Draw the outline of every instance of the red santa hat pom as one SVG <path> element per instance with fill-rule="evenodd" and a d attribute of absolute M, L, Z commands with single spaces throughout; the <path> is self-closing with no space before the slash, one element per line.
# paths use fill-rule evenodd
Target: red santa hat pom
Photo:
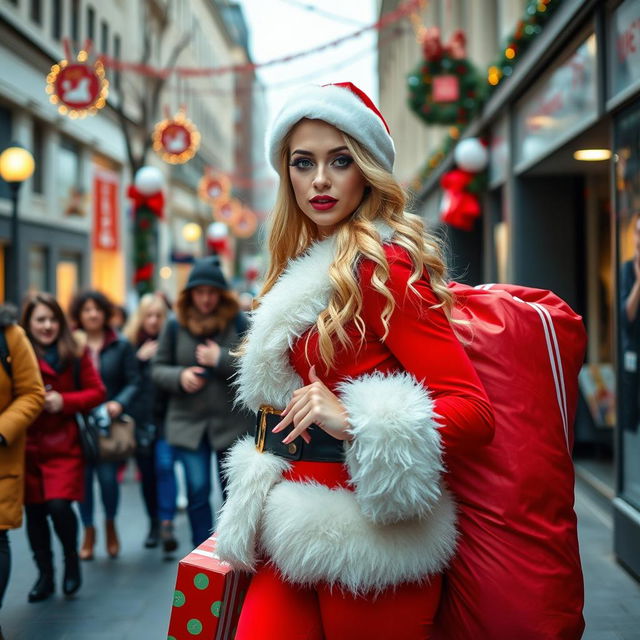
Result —
<path fill-rule="evenodd" d="M 266 136 L 267 157 L 274 168 L 279 171 L 279 154 L 281 142 L 291 128 L 304 118 L 323 120 L 351 136 L 367 149 L 383 168 L 391 173 L 395 157 L 394 144 L 383 116 L 366 94 L 350 82 L 318 86 L 310 85 L 302 88 L 292 95 L 271 124 Z"/>

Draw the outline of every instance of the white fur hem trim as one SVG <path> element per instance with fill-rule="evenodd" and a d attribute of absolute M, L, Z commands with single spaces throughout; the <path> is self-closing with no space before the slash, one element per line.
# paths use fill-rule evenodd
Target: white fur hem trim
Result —
<path fill-rule="evenodd" d="M 432 401 L 426 389 L 410 374 L 403 372 L 392 374 L 374 373 L 341 383 L 339 387 L 340 398 L 347 410 L 354 440 L 346 447 L 346 460 L 351 480 L 356 489 L 356 497 L 364 515 L 373 522 L 383 524 L 414 518 L 426 518 L 439 502 L 442 492 L 441 474 L 444 470 L 440 438 Z"/>
<path fill-rule="evenodd" d="M 217 553 L 220 558 L 240 570 L 253 571 L 255 567 L 256 538 L 260 524 L 267 496 L 273 485 L 281 479 L 282 473 L 291 467 L 285 459 L 269 453 L 261 453 L 256 450 L 253 438 L 247 436 L 235 444 L 230 451 L 223 469 L 229 480 L 228 492 L 229 496 L 219 514 L 217 525 Z"/>
<path fill-rule="evenodd" d="M 392 586 L 408 582 L 422 582 L 445 569 L 455 550 L 456 536 L 454 502 L 445 490 L 434 505 L 428 518 L 408 520 L 388 525 L 376 525 L 362 515 L 353 492 L 345 489 L 333 489 L 317 484 L 283 481 L 272 488 L 267 500 L 260 537 L 260 544 L 267 557 L 278 569 L 286 580 L 296 584 L 311 585 L 321 582 L 340 587 L 354 594 L 377 592 Z"/>

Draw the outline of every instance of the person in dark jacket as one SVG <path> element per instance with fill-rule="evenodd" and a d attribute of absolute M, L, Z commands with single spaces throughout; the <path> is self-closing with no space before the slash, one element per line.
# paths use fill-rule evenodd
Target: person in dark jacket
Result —
<path fill-rule="evenodd" d="M 109 325 L 113 306 L 107 297 L 99 291 L 87 291 L 76 296 L 71 303 L 70 316 L 78 329 L 77 335 L 85 341 L 95 365 L 99 372 L 107 391 L 106 410 L 111 419 L 117 419 L 123 414 L 129 414 L 139 389 L 140 378 L 134 351 L 130 343 L 124 338 L 119 336 Z M 115 524 L 119 498 L 119 486 L 117 480 L 117 462 L 100 462 L 96 464 L 87 464 L 85 468 L 85 498 L 80 504 L 80 511 L 84 529 L 84 537 L 79 557 L 84 560 L 92 560 L 96 534 L 94 523 L 93 486 L 94 475 L 98 477 L 105 514 L 105 538 L 108 555 L 113 558 L 117 557 L 120 547 Z"/>
<path fill-rule="evenodd" d="M 145 506 L 150 522 L 149 532 L 144 544 L 148 548 L 157 547 L 160 538 L 165 552 L 173 551 L 178 547 L 173 530 L 176 500 L 176 484 L 173 452 L 169 451 L 168 464 L 164 463 L 166 456 L 165 448 L 171 448 L 164 439 L 164 421 L 167 407 L 166 394 L 158 391 L 151 378 L 151 360 L 157 351 L 159 335 L 166 321 L 168 309 L 165 299 L 157 294 L 146 294 L 141 298 L 137 308 L 124 329 L 124 334 L 134 347 L 141 377 L 141 390 L 131 408 L 131 414 L 135 421 L 138 446 L 136 453 L 136 460 L 141 476 L 141 484 Z"/>
<path fill-rule="evenodd" d="M 192 543 L 196 547 L 210 535 L 213 524 L 213 516 L 210 502 L 211 486 L 211 453 L 217 452 L 218 469 L 228 449 L 236 439 L 250 430 L 253 421 L 248 413 L 242 413 L 235 409 L 230 379 L 234 373 L 232 350 L 237 347 L 246 327 L 246 321 L 240 310 L 235 294 L 230 289 L 215 256 L 196 260 L 185 288 L 180 294 L 176 306 L 176 320 L 169 321 L 162 333 L 152 369 L 152 380 L 162 389 L 170 394 L 166 423 L 166 435 L 185 471 L 188 500 L 188 512 L 192 533 Z M 223 496 L 226 492 L 225 478 L 219 474 Z"/>
<path fill-rule="evenodd" d="M 24 489 L 25 446 L 27 429 L 44 407 L 45 393 L 36 358 L 32 347 L 22 328 L 16 325 L 16 310 L 8 305 L 0 305 L 0 361 L 0 489 L 0 608 L 8 582 L 11 563 L 8 530 L 19 528 L 22 523 L 22 508 Z M 0 629 L 0 640 L 4 637 Z"/>
<path fill-rule="evenodd" d="M 82 585 L 78 552 L 78 520 L 71 503 L 84 498 L 84 461 L 75 416 L 78 411 L 84 413 L 104 402 L 105 389 L 86 349 L 80 348 L 71 333 L 63 311 L 55 298 L 49 294 L 39 293 L 28 299 L 23 309 L 22 324 L 35 350 L 46 391 L 44 410 L 27 431 L 25 489 L 25 507 L 28 539 L 40 575 L 28 595 L 29 603 L 47 599 L 54 591 L 54 575 L 49 516 L 64 550 L 65 568 L 62 587 L 65 595 L 74 594 Z"/>

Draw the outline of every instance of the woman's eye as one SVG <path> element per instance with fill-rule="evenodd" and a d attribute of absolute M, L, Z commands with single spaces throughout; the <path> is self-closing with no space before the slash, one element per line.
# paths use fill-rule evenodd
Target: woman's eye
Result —
<path fill-rule="evenodd" d="M 306 158 L 295 158 L 290 164 L 290 166 L 295 167 L 299 169 L 307 169 L 313 166 L 312 162 Z"/>
<path fill-rule="evenodd" d="M 349 156 L 342 155 L 344 156 L 339 156 L 335 158 L 333 162 L 334 166 L 341 168 L 345 168 L 351 165 L 354 159 Z"/>

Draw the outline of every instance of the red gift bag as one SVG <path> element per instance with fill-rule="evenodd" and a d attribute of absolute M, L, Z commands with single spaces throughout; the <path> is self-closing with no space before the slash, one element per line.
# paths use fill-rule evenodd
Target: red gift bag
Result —
<path fill-rule="evenodd" d="M 584 357 L 586 334 L 580 317 L 552 292 L 509 285 L 482 285 L 476 289 L 453 283 L 452 289 L 457 298 L 454 316 L 471 322 L 459 330 L 467 351 L 494 407 L 496 425 L 494 441 L 465 458 L 448 460 L 448 483 L 458 501 L 460 539 L 457 553 L 446 575 L 435 640 L 577 640 L 583 634 L 583 585 L 574 509 L 574 471 L 571 455 L 578 375 Z"/>
<path fill-rule="evenodd" d="M 190 640 L 195 637 L 206 638 L 210 640 L 233 640 L 243 600 L 250 581 L 250 574 L 236 571 L 227 563 L 220 560 L 215 553 L 215 534 L 189 554 L 179 563 L 168 633 L 169 640 Z"/>

